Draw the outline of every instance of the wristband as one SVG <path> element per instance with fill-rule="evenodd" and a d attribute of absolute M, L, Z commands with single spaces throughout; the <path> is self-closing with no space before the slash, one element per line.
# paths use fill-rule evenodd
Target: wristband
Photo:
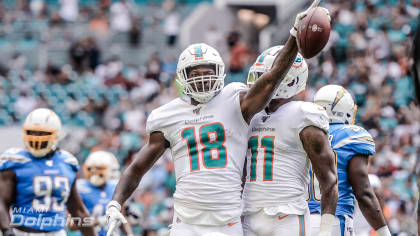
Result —
<path fill-rule="evenodd" d="M 289 32 L 292 36 L 296 38 L 297 36 L 297 29 L 294 27 L 292 27 Z"/>
<path fill-rule="evenodd" d="M 111 206 L 116 207 L 121 213 L 121 206 L 117 201 L 113 200 L 109 202 L 107 206 L 107 208 L 108 210 Z"/>
<path fill-rule="evenodd" d="M 379 236 L 391 236 L 390 230 L 389 229 L 387 225 L 384 226 L 377 230 L 376 231 Z"/>
<path fill-rule="evenodd" d="M 335 216 L 331 214 L 322 214 L 321 217 L 320 229 L 320 233 L 331 233 L 332 231 L 332 226 L 335 219 Z"/>

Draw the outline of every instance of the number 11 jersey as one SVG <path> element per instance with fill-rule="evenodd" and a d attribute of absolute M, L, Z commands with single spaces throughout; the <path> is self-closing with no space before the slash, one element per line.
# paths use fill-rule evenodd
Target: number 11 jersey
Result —
<path fill-rule="evenodd" d="M 152 111 L 148 118 L 147 125 L 147 132 L 152 133 L 158 131 L 162 132 L 165 138 L 170 144 L 171 153 L 175 165 L 176 183 L 176 190 L 174 194 L 174 208 L 177 216 L 183 221 L 190 224 L 207 225 L 222 225 L 227 223 L 231 220 L 240 216 L 242 212 L 241 199 L 241 189 L 243 168 L 246 155 L 248 126 L 243 117 L 240 106 L 239 92 L 246 90 L 246 86 L 241 83 L 230 83 L 222 91 L 206 104 L 191 105 L 190 101 L 178 98 Z"/>
<path fill-rule="evenodd" d="M 304 149 L 299 135 L 302 130 L 309 126 L 314 126 L 322 130 L 327 134 L 329 126 L 327 115 L 323 108 L 313 103 L 298 101 L 292 101 L 283 105 L 270 115 L 263 110 L 255 116 L 251 121 L 249 134 L 247 162 L 247 174 L 246 183 L 244 189 L 244 200 L 245 204 L 244 215 L 252 214 L 262 209 L 269 215 L 275 215 L 279 213 L 290 214 L 303 215 L 308 208 L 305 196 L 305 192 L 309 179 L 309 173 L 310 161 Z"/>

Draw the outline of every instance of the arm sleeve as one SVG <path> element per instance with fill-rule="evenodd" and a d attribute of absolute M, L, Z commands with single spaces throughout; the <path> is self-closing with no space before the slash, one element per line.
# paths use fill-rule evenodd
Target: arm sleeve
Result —
<path fill-rule="evenodd" d="M 147 119 L 146 126 L 146 131 L 149 135 L 150 134 L 156 131 L 161 131 L 158 125 L 158 120 L 156 118 L 156 113 L 154 109 L 149 115 Z"/>
<path fill-rule="evenodd" d="M 238 82 L 234 82 L 227 85 L 224 89 L 226 94 L 226 102 L 230 101 L 234 104 L 234 108 L 236 117 L 244 126 L 244 127 L 248 128 L 249 126 L 245 120 L 241 110 L 240 93 L 248 90 L 248 88 L 245 84 Z"/>
<path fill-rule="evenodd" d="M 313 103 L 306 102 L 302 104 L 301 109 L 301 117 L 302 121 L 300 123 L 298 127 L 298 133 L 299 133 L 305 128 L 309 126 L 314 126 L 322 130 L 326 133 L 328 134 L 329 132 L 329 128 L 328 117 L 326 111 L 320 106 Z"/>

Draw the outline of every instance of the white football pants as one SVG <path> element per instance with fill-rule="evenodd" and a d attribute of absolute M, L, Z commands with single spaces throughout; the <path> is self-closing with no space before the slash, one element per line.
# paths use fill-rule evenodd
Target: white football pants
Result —
<path fill-rule="evenodd" d="M 280 214 L 272 216 L 266 214 L 263 209 L 257 212 L 249 215 L 244 216 L 243 220 L 243 224 L 244 236 L 306 236 L 310 236 L 310 217 L 309 210 L 303 215 L 290 215 Z"/>
<path fill-rule="evenodd" d="M 201 236 L 205 235 L 212 236 L 243 236 L 243 231 L 241 222 L 240 218 L 231 222 L 225 225 L 217 226 L 196 225 L 190 224 L 183 222 L 177 217 L 175 212 L 174 216 L 173 221 L 170 232 L 170 236 Z"/>
<path fill-rule="evenodd" d="M 350 217 L 346 215 L 342 216 L 336 216 L 334 221 L 333 226 L 332 236 L 355 236 L 354 232 L 353 223 L 353 219 Z M 320 229 L 321 215 L 319 214 L 312 214 L 310 215 L 311 223 L 311 235 L 314 236 L 318 236 Z"/>

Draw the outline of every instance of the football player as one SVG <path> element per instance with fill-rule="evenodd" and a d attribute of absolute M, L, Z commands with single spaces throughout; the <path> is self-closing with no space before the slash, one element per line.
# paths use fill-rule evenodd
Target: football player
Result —
<path fill-rule="evenodd" d="M 191 45 L 181 53 L 177 67 L 177 81 L 186 97 L 176 99 L 152 111 L 147 120 L 147 131 L 150 135 L 148 142 L 144 145 L 133 162 L 122 175 L 116 189 L 113 199 L 108 206 L 107 213 L 111 226 L 110 230 L 118 224 L 127 222 L 120 212 L 121 206 L 136 189 L 141 178 L 153 165 L 166 149 L 170 148 L 175 166 L 176 180 L 176 191 L 174 195 L 174 217 L 170 235 L 177 236 L 203 235 L 212 231 L 229 235 L 243 235 L 240 217 L 242 212 L 241 199 L 241 190 L 243 167 L 247 149 L 247 136 L 249 123 L 254 115 L 263 109 L 293 63 L 297 54 L 296 31 L 300 20 L 307 15 L 305 11 L 297 16 L 289 38 L 284 48 L 277 56 L 271 70 L 250 89 L 241 83 L 234 83 L 224 86 L 224 64 L 218 52 L 213 48 L 203 43 Z M 316 0 L 314 6 L 320 1 Z"/>
<path fill-rule="evenodd" d="M 64 228 L 66 224 L 66 209 L 75 217 L 77 217 L 84 235 L 96 235 L 91 219 L 77 191 L 75 183 L 76 175 L 79 168 L 78 161 L 72 154 L 57 147 L 61 129 L 61 120 L 52 110 L 41 108 L 33 111 L 27 117 L 23 126 L 23 138 L 25 149 L 19 148 L 11 148 L 4 152 L 0 157 L 0 228 L 4 235 L 31 236 L 41 235 L 56 236 L 65 236 Z M 9 209 L 12 213 L 10 220 Z"/>
<path fill-rule="evenodd" d="M 387 226 L 378 201 L 370 184 L 368 176 L 367 168 L 369 156 L 375 154 L 375 144 L 373 139 L 369 133 L 361 127 L 354 124 L 357 108 L 349 92 L 341 86 L 335 85 L 328 85 L 323 87 L 315 94 L 314 101 L 317 104 L 325 108 L 329 118 L 330 127 L 329 138 L 331 146 L 335 153 L 338 177 L 338 181 L 339 197 L 337 205 L 336 216 L 333 229 L 334 235 L 354 235 L 353 224 L 354 198 L 356 197 L 361 211 L 369 223 L 376 231 L 381 236 L 391 236 L 390 232 Z M 315 235 L 319 231 L 321 207 L 319 202 L 324 200 L 325 195 L 321 195 L 316 177 L 312 175 L 309 191 L 310 197 L 309 205 L 311 213 L 311 219 L 312 235 Z"/>
<path fill-rule="evenodd" d="M 82 199 L 91 216 L 95 218 L 96 232 L 97 230 L 99 236 L 105 236 L 107 228 L 108 228 L 105 215 L 106 206 L 111 201 L 116 185 L 117 184 L 112 182 L 111 178 L 115 171 L 118 171 L 118 162 L 116 158 L 112 153 L 105 151 L 95 151 L 90 154 L 83 165 L 83 171 L 85 178 L 77 180 L 77 188 Z M 126 235 L 133 235 L 128 224 L 123 224 Z M 72 229 L 75 229 L 74 224 Z"/>
<path fill-rule="evenodd" d="M 243 220 L 244 236 L 303 235 L 310 236 L 309 211 L 305 196 L 307 186 L 309 182 L 309 167 L 311 163 L 323 187 L 321 192 L 326 196 L 322 203 L 323 213 L 321 222 L 323 226 L 320 235 L 330 235 L 338 196 L 336 172 L 334 162 L 334 156 L 328 140 L 328 116 L 323 108 L 313 103 L 298 101 L 295 96 L 305 89 L 308 76 L 308 67 L 303 57 L 299 53 L 285 78 L 280 84 L 267 107 L 262 111 L 255 115 L 250 124 L 246 170 L 247 174 L 243 198 L 245 207 Z M 283 46 L 275 46 L 264 51 L 258 58 L 250 70 L 247 82 L 249 86 L 253 86 L 261 80 L 273 65 L 274 59 L 282 50 Z"/>

